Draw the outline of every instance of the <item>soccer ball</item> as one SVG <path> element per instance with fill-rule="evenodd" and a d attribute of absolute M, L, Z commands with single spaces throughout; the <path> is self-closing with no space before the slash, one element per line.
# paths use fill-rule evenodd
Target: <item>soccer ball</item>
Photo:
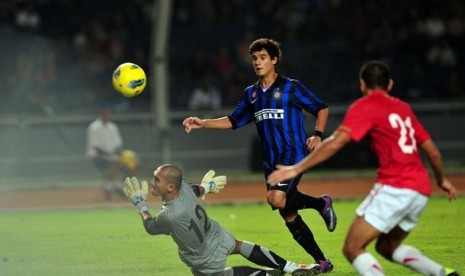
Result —
<path fill-rule="evenodd" d="M 142 93 L 146 85 L 146 75 L 143 69 L 139 66 L 133 63 L 128 62 L 122 64 L 117 67 L 113 74 L 112 80 L 114 88 L 122 95 L 126 97 L 134 97 Z"/>
<path fill-rule="evenodd" d="M 134 170 L 138 168 L 139 166 L 139 160 L 138 156 L 134 151 L 130 150 L 124 150 L 121 152 L 121 156 L 120 160 L 122 165 L 126 168 L 130 170 Z"/>

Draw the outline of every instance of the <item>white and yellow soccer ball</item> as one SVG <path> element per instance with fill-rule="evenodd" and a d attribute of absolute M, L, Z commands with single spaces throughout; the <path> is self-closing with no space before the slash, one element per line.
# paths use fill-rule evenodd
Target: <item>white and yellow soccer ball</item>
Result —
<path fill-rule="evenodd" d="M 132 63 L 128 62 L 120 65 L 116 68 L 113 74 L 112 78 L 113 86 L 119 93 L 125 97 L 134 97 L 140 94 L 144 91 L 147 82 L 146 75 L 143 69 L 139 65 Z"/>

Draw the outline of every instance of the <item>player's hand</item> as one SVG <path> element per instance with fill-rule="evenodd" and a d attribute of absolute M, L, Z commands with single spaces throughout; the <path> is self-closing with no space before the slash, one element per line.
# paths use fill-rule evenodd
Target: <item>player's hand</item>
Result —
<path fill-rule="evenodd" d="M 454 200 L 457 198 L 457 191 L 455 187 L 448 179 L 444 177 L 441 184 L 439 184 L 439 187 L 444 191 L 448 193 L 448 197 L 449 201 Z"/>
<path fill-rule="evenodd" d="M 320 145 L 322 141 L 322 138 L 318 136 L 312 136 L 308 138 L 306 142 L 307 146 L 307 148 L 309 151 L 309 152 L 313 151 L 316 147 Z"/>
<path fill-rule="evenodd" d="M 148 183 L 145 181 L 141 181 L 140 185 L 137 177 L 126 177 L 124 184 L 123 190 L 125 194 L 128 198 L 138 209 L 140 214 L 148 210 L 148 205 L 146 201 L 148 193 Z"/>
<path fill-rule="evenodd" d="M 299 173 L 295 168 L 295 166 L 276 165 L 276 170 L 274 171 L 268 176 L 267 181 L 270 185 L 275 185 L 283 181 L 293 178 L 299 174 Z"/>
<path fill-rule="evenodd" d="M 186 133 L 190 133 L 192 131 L 190 130 L 197 129 L 203 127 L 202 121 L 200 118 L 196 117 L 188 117 L 190 118 L 186 118 L 183 122 L 183 125 L 185 128 Z"/>
<path fill-rule="evenodd" d="M 200 184 L 205 190 L 204 194 L 211 193 L 219 193 L 221 189 L 225 188 L 224 187 L 227 183 L 227 177 L 223 175 L 215 177 L 215 171 L 213 170 L 209 170 L 205 175 L 202 180 L 201 184 Z"/>

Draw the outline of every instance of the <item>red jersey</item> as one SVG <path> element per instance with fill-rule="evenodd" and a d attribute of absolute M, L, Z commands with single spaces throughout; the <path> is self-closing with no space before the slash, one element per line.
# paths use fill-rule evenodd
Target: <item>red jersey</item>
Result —
<path fill-rule="evenodd" d="M 397 98 L 390 96 L 386 91 L 374 91 L 368 96 L 359 99 L 352 104 L 346 114 L 342 123 L 336 130 L 347 133 L 356 143 L 366 135 L 371 148 L 373 149 L 378 159 L 380 165 L 377 171 L 377 182 L 383 184 L 399 188 L 405 188 L 414 190 L 426 195 L 431 195 L 431 186 L 428 172 L 422 162 L 417 146 L 430 138 L 429 134 L 420 123 L 409 105 Z"/>

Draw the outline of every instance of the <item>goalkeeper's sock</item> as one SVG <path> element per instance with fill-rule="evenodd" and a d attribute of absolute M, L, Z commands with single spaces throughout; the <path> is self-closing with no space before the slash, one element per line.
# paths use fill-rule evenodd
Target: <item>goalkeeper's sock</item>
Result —
<path fill-rule="evenodd" d="M 419 273 L 426 275 L 444 275 L 444 268 L 439 264 L 425 256 L 417 249 L 411 246 L 401 244 L 397 247 L 393 253 L 392 257 L 393 261 L 409 268 Z"/>
<path fill-rule="evenodd" d="M 260 269 L 247 266 L 233 266 L 235 267 L 226 268 L 224 271 L 223 275 L 226 276 L 246 275 L 249 276 L 266 276 L 279 275 L 275 273 L 278 272 L 279 274 L 279 271 Z"/>
<path fill-rule="evenodd" d="M 297 191 L 297 192 L 292 194 L 287 197 L 285 209 L 290 210 L 298 210 L 310 208 L 320 211 L 324 208 L 326 203 L 323 199 L 319 197 L 317 198 Z"/>
<path fill-rule="evenodd" d="M 305 223 L 302 219 L 300 215 L 297 215 L 296 219 L 291 222 L 287 222 L 286 225 L 296 241 L 304 248 L 306 252 L 310 254 L 317 262 L 321 260 L 326 260 L 323 253 L 316 242 L 314 238 L 313 234 L 310 229 Z"/>
<path fill-rule="evenodd" d="M 247 259 L 252 262 L 259 265 L 278 269 L 283 271 L 288 262 L 284 259 L 268 249 L 259 245 L 254 244 L 243 240 L 240 250 L 240 254 Z"/>

